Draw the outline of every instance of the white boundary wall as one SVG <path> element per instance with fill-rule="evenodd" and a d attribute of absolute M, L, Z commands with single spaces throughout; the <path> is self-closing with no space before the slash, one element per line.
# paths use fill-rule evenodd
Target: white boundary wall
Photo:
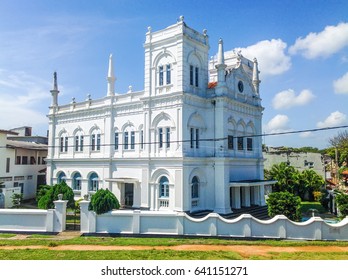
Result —
<path fill-rule="evenodd" d="M 229 237 L 252 238 L 272 238 L 291 239 L 314 240 L 348 240 L 348 217 L 336 224 L 329 224 L 319 217 L 313 217 L 304 222 L 295 222 L 291 221 L 281 214 L 271 219 L 266 221 L 256 219 L 249 214 L 244 214 L 233 220 L 228 220 L 215 213 L 212 213 L 201 219 L 195 219 L 182 212 L 171 212 L 128 210 L 114 211 L 100 215 L 88 210 L 88 201 L 80 201 L 81 211 L 81 233 L 88 233 L 143 234 L 214 236 Z"/>
<path fill-rule="evenodd" d="M 0 209 L 0 231 L 13 232 L 61 232 L 65 230 L 66 226 L 66 209 L 67 201 L 59 200 L 58 201 L 54 201 L 55 209 L 44 210 L 34 209 Z"/>

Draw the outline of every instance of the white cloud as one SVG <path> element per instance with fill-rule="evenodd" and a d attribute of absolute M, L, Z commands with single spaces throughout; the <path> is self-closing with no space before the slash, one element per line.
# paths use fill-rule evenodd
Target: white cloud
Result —
<path fill-rule="evenodd" d="M 287 89 L 289 90 L 282 91 L 276 94 L 272 101 L 272 104 L 275 109 L 285 109 L 290 108 L 296 106 L 302 106 L 307 104 L 311 102 L 315 97 L 310 90 L 306 89 L 301 91 L 299 95 L 296 96 L 295 91 L 291 89 Z"/>
<path fill-rule="evenodd" d="M 348 46 L 348 23 L 341 23 L 336 26 L 326 26 L 322 32 L 316 33 L 311 32 L 304 38 L 301 37 L 297 39 L 294 45 L 289 48 L 290 54 L 295 54 L 299 53 L 303 55 L 306 59 L 313 59 L 319 57 L 328 57 L 333 54 Z"/>
<path fill-rule="evenodd" d="M 40 112 L 42 108 L 38 109 L 44 104 L 48 104 L 44 106 L 48 109 L 50 94 L 47 89 L 51 89 L 51 84 L 48 82 L 39 78 L 29 75 L 24 72 L 17 72 L 11 73 L 0 68 L 0 103 L 2 116 L 0 119 L 0 129 L 8 129 L 20 126 L 32 126 L 35 130 L 35 126 L 46 125 L 49 123 L 44 113 Z"/>
<path fill-rule="evenodd" d="M 338 79 L 333 82 L 334 92 L 338 94 L 348 94 L 348 71 L 347 73 L 342 76 L 342 77 Z"/>
<path fill-rule="evenodd" d="M 303 132 L 298 135 L 302 138 L 315 138 L 315 134 L 309 131 L 305 132 Z"/>
<path fill-rule="evenodd" d="M 332 127 L 344 125 L 348 124 L 348 122 L 347 115 L 344 114 L 338 111 L 336 111 L 332 113 L 323 121 L 321 121 L 317 123 L 317 127 L 322 128 L 328 127 Z"/>
<path fill-rule="evenodd" d="M 279 114 L 274 117 L 265 125 L 264 130 L 267 133 L 278 133 L 283 132 L 290 131 L 289 127 L 288 126 L 289 120 L 288 116 Z"/>
<path fill-rule="evenodd" d="M 290 69 L 291 65 L 291 58 L 285 54 L 287 44 L 280 39 L 274 39 L 268 40 L 261 41 L 253 45 L 249 46 L 245 48 L 236 48 L 235 51 L 241 51 L 243 56 L 249 59 L 256 57 L 259 63 L 260 75 L 261 77 L 277 75 L 281 74 L 285 72 Z"/>

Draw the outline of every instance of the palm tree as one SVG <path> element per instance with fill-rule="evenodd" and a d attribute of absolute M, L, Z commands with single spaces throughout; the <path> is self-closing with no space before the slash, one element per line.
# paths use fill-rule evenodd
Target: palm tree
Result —
<path fill-rule="evenodd" d="M 309 197 L 309 201 L 310 199 L 312 201 L 314 197 L 313 194 L 314 191 L 320 191 L 325 182 L 324 179 L 313 170 L 311 169 L 306 170 L 302 171 L 301 175 L 302 179 L 302 184 L 305 189 L 308 193 Z"/>
<path fill-rule="evenodd" d="M 273 165 L 269 172 L 266 173 L 268 177 L 265 179 L 273 180 L 277 180 L 277 182 L 274 186 L 274 191 L 287 191 L 292 193 L 296 193 L 296 189 L 298 188 L 298 172 L 293 166 L 289 166 L 287 163 L 283 162 L 282 163 Z"/>

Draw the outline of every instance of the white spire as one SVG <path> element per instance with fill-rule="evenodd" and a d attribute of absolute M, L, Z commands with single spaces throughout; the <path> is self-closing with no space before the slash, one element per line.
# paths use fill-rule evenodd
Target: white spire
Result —
<path fill-rule="evenodd" d="M 252 82 L 254 86 L 255 91 L 258 95 L 259 91 L 259 85 L 261 81 L 259 80 L 259 76 L 258 63 L 256 58 L 254 58 L 253 63 L 253 75 Z"/>
<path fill-rule="evenodd" d="M 217 65 L 224 65 L 224 54 L 223 45 L 223 41 L 220 37 L 219 41 L 218 50 L 218 56 Z"/>
<path fill-rule="evenodd" d="M 58 92 L 59 94 L 57 79 L 57 74 L 58 73 L 54 72 L 53 77 L 53 89 L 50 91 L 52 95 L 52 102 L 51 106 L 58 106 Z"/>
<path fill-rule="evenodd" d="M 108 84 L 107 92 L 107 96 L 113 96 L 114 94 L 115 83 L 116 77 L 114 75 L 114 70 L 113 63 L 112 54 L 110 54 L 109 59 L 109 64 L 107 80 Z"/>
<path fill-rule="evenodd" d="M 218 48 L 217 60 L 217 64 L 215 66 L 217 70 L 218 80 L 217 78 L 218 85 L 225 85 L 225 72 L 226 66 L 224 60 L 224 59 L 223 40 L 220 37 Z"/>

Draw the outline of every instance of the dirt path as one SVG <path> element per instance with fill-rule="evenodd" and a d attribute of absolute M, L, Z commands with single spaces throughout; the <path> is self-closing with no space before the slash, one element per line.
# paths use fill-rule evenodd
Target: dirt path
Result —
<path fill-rule="evenodd" d="M 89 251 L 132 250 L 162 250 L 185 251 L 229 251 L 238 253 L 245 257 L 253 255 L 260 255 L 265 256 L 272 252 L 278 252 L 276 253 L 287 252 L 291 253 L 296 252 L 348 252 L 348 247 L 330 246 L 310 246 L 288 247 L 263 246 L 247 245 L 188 245 L 166 246 L 112 246 L 90 245 L 61 245 L 53 247 L 43 246 L 33 246 L 1 246 L 0 250 L 36 249 L 45 249 L 57 251 L 67 250 L 82 251 Z"/>

